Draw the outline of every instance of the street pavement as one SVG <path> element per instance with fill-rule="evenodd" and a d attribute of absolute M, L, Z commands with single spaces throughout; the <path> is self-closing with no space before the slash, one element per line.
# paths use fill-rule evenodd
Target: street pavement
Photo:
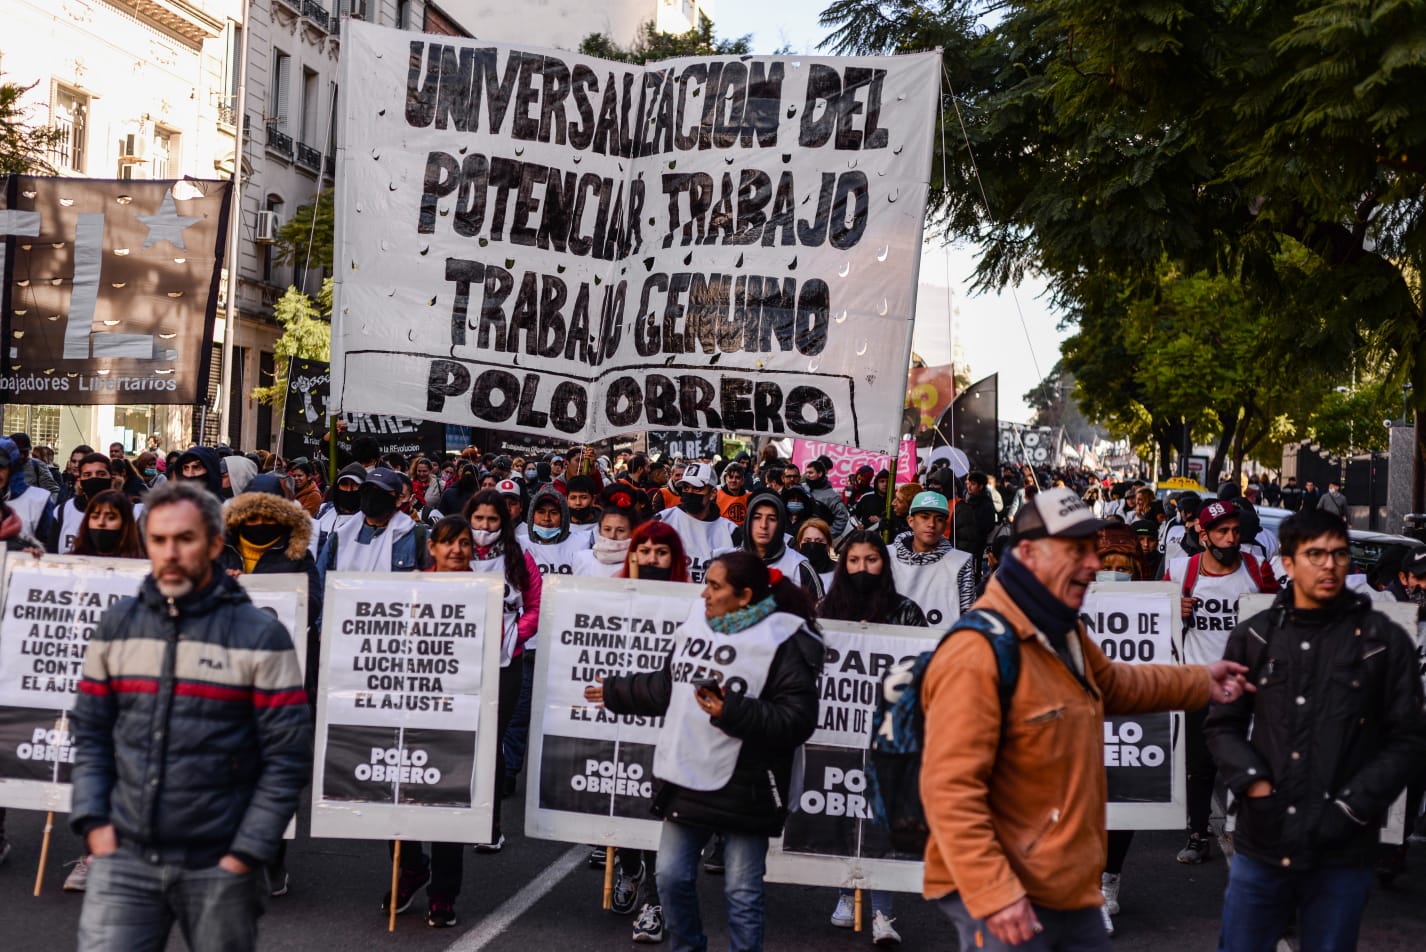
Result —
<path fill-rule="evenodd" d="M 260 948 L 274 952 L 380 951 L 385 948 L 462 952 L 583 952 L 587 950 L 632 950 L 629 920 L 600 910 L 602 874 L 586 866 L 587 847 L 511 835 L 522 826 L 523 799 L 507 800 L 507 848 L 499 855 L 466 855 L 464 886 L 456 907 L 460 922 L 454 929 L 432 929 L 424 922 L 424 901 L 397 920 L 396 935 L 389 935 L 378 903 L 387 886 L 390 867 L 384 842 L 310 838 L 303 834 L 291 847 L 288 862 L 293 884 L 289 896 L 272 900 L 262 924 Z M 1220 855 L 1198 868 L 1179 865 L 1172 858 L 1182 841 L 1179 833 L 1153 832 L 1138 835 L 1127 860 L 1115 952 L 1174 952 L 1215 948 L 1226 868 Z M 44 815 L 11 809 L 7 828 L 15 849 L 0 870 L 0 952 L 51 952 L 73 947 L 82 896 L 61 892 L 66 863 L 80 853 L 78 840 L 57 822 L 42 896 L 31 896 Z M 870 908 L 863 935 L 829 925 L 836 890 L 772 884 L 768 888 L 766 942 L 768 952 L 837 952 L 870 947 Z M 1368 908 L 1360 948 L 1369 952 L 1419 952 L 1426 944 L 1426 849 L 1418 848 L 1417 864 L 1390 889 L 1376 889 Z M 903 949 L 954 952 L 958 943 L 939 912 L 915 895 L 898 895 L 895 913 Z M 711 950 L 726 949 L 720 876 L 702 876 L 699 882 Z M 176 932 L 169 949 L 185 948 Z"/>

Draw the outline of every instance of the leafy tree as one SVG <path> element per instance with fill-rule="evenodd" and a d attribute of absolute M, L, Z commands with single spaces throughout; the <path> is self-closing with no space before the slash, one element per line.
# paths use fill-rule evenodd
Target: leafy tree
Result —
<path fill-rule="evenodd" d="M 623 48 L 606 34 L 594 33 L 588 35 L 580 42 L 579 53 L 616 61 L 641 64 L 647 62 L 686 56 L 738 55 L 751 52 L 751 34 L 731 39 L 719 39 L 715 37 L 713 23 L 706 15 L 700 12 L 698 25 L 681 35 L 657 31 L 652 20 L 643 22 L 638 36 L 632 46 Z"/>
<path fill-rule="evenodd" d="M 287 391 L 289 366 L 292 359 L 330 361 L 331 317 L 333 290 L 333 279 L 325 278 L 316 300 L 291 285 L 274 306 L 274 315 L 284 331 L 274 343 L 273 351 L 276 358 L 274 383 L 269 386 L 253 388 L 253 397 L 264 404 L 277 405 L 283 400 Z"/>
<path fill-rule="evenodd" d="M 23 97 L 36 87 L 38 81 L 27 86 L 9 82 L 0 83 L 0 175 L 34 173 L 52 175 L 54 171 L 45 156 L 62 138 L 61 129 L 45 126 L 34 126 L 27 121 L 30 109 L 22 104 Z"/>
<path fill-rule="evenodd" d="M 324 268 L 330 273 L 333 269 L 334 247 L 334 190 L 329 188 L 320 192 L 312 201 L 298 207 L 290 219 L 279 228 L 277 242 L 275 246 L 277 261 L 282 264 L 300 265 L 309 261 L 311 267 Z"/>

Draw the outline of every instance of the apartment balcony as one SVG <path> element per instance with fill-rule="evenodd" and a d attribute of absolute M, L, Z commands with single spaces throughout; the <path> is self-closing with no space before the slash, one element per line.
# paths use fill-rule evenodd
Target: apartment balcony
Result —
<path fill-rule="evenodd" d="M 267 146 L 268 150 L 276 153 L 290 161 L 295 158 L 294 142 L 293 138 L 280 130 L 275 123 L 269 123 L 267 127 Z"/>
<path fill-rule="evenodd" d="M 314 173 L 320 173 L 323 165 L 323 156 L 319 149 L 314 148 L 308 144 L 298 141 L 296 145 L 296 161 L 297 165 Z"/>

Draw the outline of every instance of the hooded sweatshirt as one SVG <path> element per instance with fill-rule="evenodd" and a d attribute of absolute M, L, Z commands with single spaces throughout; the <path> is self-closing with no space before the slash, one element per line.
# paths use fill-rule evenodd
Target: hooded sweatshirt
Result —
<path fill-rule="evenodd" d="M 183 467 L 188 461 L 195 460 L 203 464 L 206 470 L 204 485 L 214 496 L 222 498 L 222 475 L 220 467 L 220 458 L 214 449 L 204 446 L 196 446 L 181 454 L 177 462 L 177 471 L 173 476 L 181 480 Z"/>
<path fill-rule="evenodd" d="M 749 518 L 761 507 L 771 506 L 775 509 L 777 525 L 773 538 L 769 544 L 767 553 L 761 556 L 763 562 L 770 568 L 777 568 L 783 575 L 797 584 L 815 601 L 820 600 L 824 593 L 819 575 L 807 558 L 787 544 L 789 533 L 788 517 L 781 499 L 777 494 L 770 492 L 759 492 L 748 500 L 746 512 Z M 741 549 L 757 555 L 755 544 L 751 538 L 750 523 L 745 523 L 742 528 Z"/>
<path fill-rule="evenodd" d="M 534 561 L 542 577 L 552 575 L 573 575 L 576 555 L 580 552 L 588 550 L 591 545 L 591 535 L 586 532 L 571 533 L 568 506 L 564 495 L 551 485 L 547 485 L 536 492 L 528 507 L 526 519 L 529 536 L 520 540 L 521 545 Z M 551 500 L 559 506 L 560 516 L 559 532 L 553 539 L 546 541 L 540 539 L 536 532 L 533 513 L 546 500 Z M 524 651 L 533 651 L 537 648 L 535 636 L 524 643 Z"/>
<path fill-rule="evenodd" d="M 245 492 L 249 484 L 258 474 L 258 465 L 245 457 L 235 455 L 227 458 L 226 463 L 231 495 L 235 497 Z"/>

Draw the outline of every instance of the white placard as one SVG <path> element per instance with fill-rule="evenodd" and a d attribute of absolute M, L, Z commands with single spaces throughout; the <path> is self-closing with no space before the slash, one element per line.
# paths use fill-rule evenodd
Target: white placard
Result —
<path fill-rule="evenodd" d="M 408 33 L 353 21 L 343 35 L 332 377 L 343 410 L 385 413 L 583 441 L 637 429 L 728 431 L 796 436 L 894 452 L 899 436 L 940 83 L 937 52 L 894 57 L 714 56 L 632 65 L 561 51 Z"/>
<path fill-rule="evenodd" d="M 489 841 L 496 784 L 494 774 L 503 579 L 484 573 L 353 573 L 329 572 L 324 600 L 312 822 L 314 837 L 399 838 L 479 843 Z"/>

